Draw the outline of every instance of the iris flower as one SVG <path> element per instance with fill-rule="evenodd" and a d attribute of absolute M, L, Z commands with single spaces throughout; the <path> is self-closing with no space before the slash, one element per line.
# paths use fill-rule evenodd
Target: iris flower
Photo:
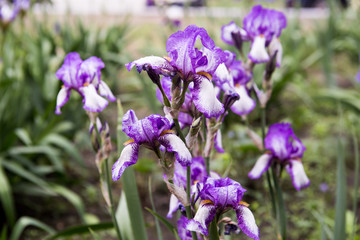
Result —
<path fill-rule="evenodd" d="M 185 226 L 187 230 L 198 232 L 206 236 L 209 234 L 208 227 L 210 223 L 214 219 L 218 219 L 224 213 L 232 209 L 236 212 L 238 222 L 238 226 L 247 236 L 256 240 L 259 240 L 259 230 L 255 222 L 255 219 L 252 213 L 248 207 L 249 205 L 242 201 L 243 196 L 246 191 L 239 183 L 228 178 L 217 179 L 207 178 L 207 179 L 199 193 L 199 196 L 201 200 L 200 206 L 193 219 L 187 220 Z"/>
<path fill-rule="evenodd" d="M 298 191 L 309 186 L 310 182 L 305 172 L 301 159 L 306 148 L 302 143 L 295 135 L 289 123 L 277 123 L 270 126 L 266 137 L 265 138 L 265 148 L 269 150 L 258 159 L 255 165 L 248 175 L 252 179 L 256 179 L 260 177 L 272 164 L 279 163 L 283 166 L 285 166 L 287 171 L 291 176 L 293 185 Z"/>
<path fill-rule="evenodd" d="M 56 73 L 56 77 L 62 81 L 64 85 L 58 94 L 55 114 L 61 114 L 61 107 L 68 101 L 72 89 L 78 92 L 83 98 L 83 108 L 88 111 L 93 112 L 100 112 L 105 109 L 109 102 L 104 97 L 108 98 L 111 101 L 115 101 L 116 99 L 105 82 L 101 81 L 101 69 L 105 67 L 103 61 L 99 58 L 93 56 L 83 61 L 78 53 L 72 52 L 67 54 L 61 67 Z"/>
<path fill-rule="evenodd" d="M 192 162 L 191 154 L 181 139 L 170 130 L 170 123 L 168 119 L 157 114 L 154 114 L 141 120 L 138 120 L 133 110 L 129 110 L 123 117 L 123 130 L 131 139 L 124 144 L 125 146 L 121 153 L 119 158 L 112 167 L 112 177 L 114 181 L 118 180 L 121 176 L 126 168 L 136 163 L 138 158 L 139 148 L 142 145 L 158 153 L 161 145 L 169 152 L 174 152 L 177 161 L 183 166 L 189 166 Z"/>
<path fill-rule="evenodd" d="M 177 75 L 187 84 L 193 83 L 193 88 L 190 89 L 193 99 L 192 100 L 196 108 L 208 118 L 220 116 L 224 111 L 223 106 L 216 97 L 211 75 L 215 72 L 219 64 L 223 62 L 225 58 L 225 54 L 220 48 L 216 47 L 214 41 L 210 38 L 205 29 L 190 24 L 184 31 L 179 31 L 171 35 L 168 39 L 166 45 L 166 49 L 168 53 L 168 57 L 164 57 L 150 56 L 141 58 L 125 65 L 129 71 L 135 66 L 139 72 L 149 68 L 154 72 L 166 76 L 173 77 Z M 197 39 L 201 39 L 202 48 L 198 50 L 195 46 Z"/>

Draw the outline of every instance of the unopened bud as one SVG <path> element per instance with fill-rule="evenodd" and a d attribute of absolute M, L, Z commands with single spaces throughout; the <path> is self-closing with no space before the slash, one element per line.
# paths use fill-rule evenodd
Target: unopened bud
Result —
<path fill-rule="evenodd" d="M 278 51 L 275 51 L 273 55 L 271 57 L 270 61 L 268 61 L 266 65 L 265 72 L 264 80 L 266 81 L 270 81 L 271 79 L 271 77 L 276 68 L 277 62 L 277 55 Z"/>
<path fill-rule="evenodd" d="M 233 92 L 229 92 L 225 93 L 224 97 L 223 98 L 223 103 L 225 111 L 227 111 L 235 102 L 236 101 L 240 99 L 240 97 L 238 93 L 231 91 Z"/>
<path fill-rule="evenodd" d="M 201 116 L 193 121 L 188 134 L 186 137 L 186 143 L 188 147 L 189 145 L 190 151 L 196 144 L 197 138 L 201 128 Z"/>
<path fill-rule="evenodd" d="M 236 48 L 237 48 L 241 55 L 243 55 L 242 48 L 243 41 L 241 36 L 240 32 L 231 32 L 232 39 Z"/>
<path fill-rule="evenodd" d="M 147 73 L 149 77 L 152 81 L 152 82 L 158 86 L 160 85 L 160 75 L 157 73 L 156 72 L 151 66 L 152 65 L 146 64 L 143 67 L 143 68 Z"/>

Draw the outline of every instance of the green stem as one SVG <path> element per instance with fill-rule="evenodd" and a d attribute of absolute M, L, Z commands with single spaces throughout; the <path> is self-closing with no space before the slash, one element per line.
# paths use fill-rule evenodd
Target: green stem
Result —
<path fill-rule="evenodd" d="M 186 189 L 187 197 L 189 204 L 188 206 L 185 206 L 186 211 L 186 215 L 188 219 L 192 219 L 193 218 L 191 210 L 191 167 L 189 166 L 187 166 L 187 187 Z M 186 145 L 185 137 L 184 136 L 181 130 L 178 119 L 173 119 L 175 126 L 175 128 L 181 139 L 185 144 Z M 193 240 L 197 240 L 197 236 L 195 232 L 192 231 L 191 233 Z"/>
<path fill-rule="evenodd" d="M 282 191 L 278 180 L 275 169 L 272 168 L 272 173 L 275 190 L 277 194 L 276 198 L 277 202 L 277 221 L 279 226 L 281 238 L 282 240 L 286 240 L 286 211 L 284 202 L 283 197 Z"/>
<path fill-rule="evenodd" d="M 358 196 L 357 196 L 359 184 L 359 157 L 358 140 L 354 130 L 353 133 L 353 143 L 355 151 L 354 156 L 355 154 L 355 170 L 354 189 L 353 210 L 354 216 L 353 222 L 352 237 L 349 239 L 355 239 L 356 220 L 357 201 Z"/>
<path fill-rule="evenodd" d="M 215 217 L 213 221 L 210 223 L 209 230 L 209 240 L 219 240 L 219 235 L 217 227 L 217 218 Z"/>
<path fill-rule="evenodd" d="M 151 177 L 150 175 L 148 185 L 150 201 L 152 208 L 153 211 L 156 212 L 156 210 L 152 195 L 151 182 Z M 159 222 L 157 217 L 154 216 L 156 229 L 158 237 L 159 240 L 163 240 L 163 238 Z"/>
<path fill-rule="evenodd" d="M 115 212 L 114 204 L 112 195 L 111 184 L 110 179 L 108 162 L 108 158 L 106 158 L 104 164 L 105 162 L 105 175 L 107 183 L 108 191 L 109 196 L 110 204 L 109 208 L 114 226 L 117 234 L 118 240 L 121 240 L 122 238 L 120 232 L 119 225 L 118 225 L 116 217 Z"/>
<path fill-rule="evenodd" d="M 206 158 L 205 156 L 205 160 L 206 168 L 207 176 L 211 175 L 210 174 L 210 158 L 208 155 Z"/>

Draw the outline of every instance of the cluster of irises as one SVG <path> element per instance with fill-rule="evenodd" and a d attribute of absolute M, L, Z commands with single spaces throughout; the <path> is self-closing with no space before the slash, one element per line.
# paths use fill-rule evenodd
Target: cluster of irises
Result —
<path fill-rule="evenodd" d="M 12 2 L 10 2 L 6 0 L 0 0 L 0 20 L 2 27 L 4 27 L 8 26 L 8 24 L 12 22 L 18 14 L 25 13 L 30 7 L 30 0 L 15 0 Z"/>
<path fill-rule="evenodd" d="M 178 233 L 181 239 L 208 239 L 210 226 L 213 222 L 217 231 L 226 234 L 242 232 L 253 239 L 260 239 L 260 233 L 248 203 L 242 201 L 246 190 L 237 182 L 229 178 L 223 178 L 217 173 L 210 170 L 210 157 L 213 149 L 223 153 L 220 127 L 228 111 L 244 117 L 252 112 L 257 103 L 250 93 L 256 96 L 262 108 L 266 105 L 271 96 L 271 73 L 281 64 L 282 48 L 279 39 L 282 31 L 286 26 L 286 18 L 281 12 L 264 8 L 256 5 L 243 20 L 243 28 L 232 22 L 222 27 L 221 36 L 224 42 L 233 45 L 242 53 L 242 42 L 251 41 L 251 48 L 248 54 L 248 61 L 244 63 L 238 60 L 235 53 L 217 47 L 204 28 L 193 25 L 188 26 L 184 31 L 178 31 L 169 37 L 166 44 L 167 57 L 147 56 L 126 64 L 129 71 L 134 67 L 140 72 L 145 71 L 158 89 L 156 95 L 164 106 L 164 115 L 154 114 L 139 120 L 133 110 L 128 111 L 123 115 L 122 129 L 130 138 L 113 166 L 112 177 L 114 181 L 120 179 L 126 168 L 137 162 L 141 145 L 155 152 L 164 171 L 164 179 L 171 193 L 168 218 L 172 218 L 173 214 L 178 211 L 185 213 L 186 208 L 190 209 L 191 213 L 178 219 Z M 308 186 L 310 182 L 305 173 L 301 159 L 306 148 L 295 135 L 289 123 L 276 123 L 270 126 L 262 143 L 256 142 L 260 150 L 265 150 L 248 175 L 251 179 L 257 179 L 270 168 L 287 170 L 290 175 L 295 189 L 299 190 Z M 104 97 L 111 101 L 116 100 L 109 88 L 101 79 L 101 70 L 104 66 L 103 62 L 94 56 L 82 62 L 78 53 L 69 53 L 56 75 L 65 84 L 58 94 L 56 112 L 60 114 L 60 109 L 67 101 L 72 89 L 80 93 L 83 98 L 84 109 L 91 112 L 101 112 L 109 103 Z M 258 87 L 252 77 L 252 70 L 258 63 L 267 63 L 264 75 L 263 90 Z M 222 215 L 231 209 L 235 211 L 237 218 L 237 223 Z M 224 223 L 224 231 L 218 231 L 219 223 Z M 181 131 L 188 127 L 188 133 L 185 137 Z M 249 131 L 255 142 L 257 138 L 253 132 Z M 200 40 L 201 48 L 196 47 L 197 40 Z"/>

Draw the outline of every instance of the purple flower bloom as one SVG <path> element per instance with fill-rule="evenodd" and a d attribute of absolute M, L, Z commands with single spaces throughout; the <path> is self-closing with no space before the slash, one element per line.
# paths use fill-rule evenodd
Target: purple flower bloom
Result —
<path fill-rule="evenodd" d="M 17 8 L 21 11 L 27 11 L 30 7 L 30 0 L 15 0 L 14 3 Z"/>
<path fill-rule="evenodd" d="M 152 115 L 141 120 L 138 120 L 133 110 L 129 110 L 123 117 L 123 131 L 132 139 L 125 143 L 125 146 L 121 153 L 119 158 L 112 167 L 112 177 L 114 181 L 118 180 L 121 176 L 126 168 L 136 163 L 138 158 L 138 154 L 140 145 L 143 145 L 148 148 L 158 152 L 161 145 L 165 147 L 166 151 L 175 153 L 176 160 L 183 166 L 189 166 L 192 161 L 191 154 L 181 139 L 174 134 L 170 129 L 170 123 L 166 118 L 156 114 Z"/>
<path fill-rule="evenodd" d="M 107 84 L 101 81 L 101 69 L 105 66 L 101 59 L 93 56 L 83 61 L 78 53 L 72 52 L 67 54 L 61 67 L 56 73 L 56 77 L 65 83 L 57 95 L 56 114 L 61 114 L 61 108 L 68 100 L 72 89 L 80 93 L 83 98 L 83 109 L 93 112 L 100 112 L 105 109 L 109 102 L 101 96 L 107 97 L 110 101 L 115 101 L 116 99 L 107 85 Z"/>
<path fill-rule="evenodd" d="M 357 82 L 360 82 L 360 69 L 359 71 L 356 75 L 356 78 Z"/>
<path fill-rule="evenodd" d="M 240 36 L 243 41 L 245 41 L 249 40 L 249 38 L 247 32 L 242 28 L 236 25 L 234 21 L 231 21 L 229 24 L 225 25 L 222 26 L 221 31 L 221 39 L 226 43 L 230 45 L 235 45 L 234 38 L 233 40 L 233 35 L 236 34 Z"/>
<path fill-rule="evenodd" d="M 185 228 L 188 230 L 198 232 L 206 236 L 208 235 L 208 226 L 215 216 L 219 216 L 231 209 L 235 211 L 237 216 L 239 228 L 249 237 L 258 240 L 259 238 L 259 230 L 255 222 L 254 216 L 248 207 L 248 204 L 242 201 L 243 196 L 246 191 L 240 184 L 228 178 L 217 179 L 207 178 L 207 179 L 199 193 L 199 196 L 201 200 L 200 206 L 194 218 L 186 221 Z"/>
<path fill-rule="evenodd" d="M 185 216 L 181 216 L 177 222 L 177 224 L 178 234 L 181 240 L 192 240 L 192 238 L 191 231 L 185 229 L 187 218 Z M 197 233 L 197 238 L 200 240 L 204 239 Z"/>
<path fill-rule="evenodd" d="M 3 0 L 1 0 L 0 3 L 0 20 L 4 26 L 5 25 L 6 25 L 13 21 L 17 15 L 19 11 L 19 8 L 15 5 Z"/>
<path fill-rule="evenodd" d="M 305 172 L 302 164 L 301 159 L 306 148 L 302 143 L 295 135 L 289 123 L 277 123 L 270 126 L 269 130 L 265 139 L 265 148 L 271 151 L 262 155 L 257 161 L 253 169 L 249 172 L 248 176 L 253 179 L 259 178 L 270 166 L 273 163 L 277 160 L 283 165 L 286 166 L 286 169 L 291 176 L 293 185 L 298 191 L 309 186 L 310 182 Z"/>
<path fill-rule="evenodd" d="M 282 29 L 286 27 L 287 24 L 285 15 L 278 11 L 264 8 L 260 5 L 258 5 L 253 7 L 251 12 L 244 18 L 243 22 L 243 26 L 248 35 L 252 41 L 252 45 L 251 50 L 248 56 L 252 61 L 256 63 L 260 63 L 267 62 L 270 58 L 266 51 L 265 47 L 270 46 L 270 53 L 272 54 L 276 51 L 278 51 L 277 60 L 278 65 L 280 65 L 281 59 L 281 55 L 282 49 L 280 43 L 276 38 L 280 36 Z M 276 41 L 274 42 L 271 44 L 272 41 Z"/>
<path fill-rule="evenodd" d="M 188 83 L 193 82 L 193 88 L 189 89 L 192 95 L 192 100 L 197 109 L 208 118 L 220 116 L 224 111 L 223 107 L 216 97 L 214 87 L 211 82 L 211 75 L 224 60 L 226 55 L 220 48 L 216 47 L 214 42 L 208 35 L 205 29 L 190 24 L 184 31 L 179 31 L 171 35 L 167 40 L 166 49 L 168 53 L 168 57 L 164 58 L 152 56 L 142 58 L 125 65 L 129 71 L 135 65 L 139 73 L 149 67 L 158 74 L 172 77 L 178 74 L 184 82 Z M 200 50 L 195 47 L 195 42 L 199 37 L 203 46 Z"/>

